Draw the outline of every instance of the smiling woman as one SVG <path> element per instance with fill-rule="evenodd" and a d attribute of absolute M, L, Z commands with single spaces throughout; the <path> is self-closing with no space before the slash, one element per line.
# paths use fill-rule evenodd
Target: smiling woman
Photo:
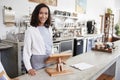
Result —
<path fill-rule="evenodd" d="M 36 75 L 36 70 L 42 69 L 43 68 L 47 66 L 44 62 L 47 58 L 52 52 L 53 39 L 52 38 L 52 27 L 50 26 L 51 24 L 51 16 L 49 7 L 46 4 L 43 3 L 39 4 L 38 4 L 33 11 L 31 18 L 30 25 L 32 26 L 28 28 L 25 32 L 24 44 L 23 55 L 23 59 L 25 66 L 27 70 L 30 75 Z"/>

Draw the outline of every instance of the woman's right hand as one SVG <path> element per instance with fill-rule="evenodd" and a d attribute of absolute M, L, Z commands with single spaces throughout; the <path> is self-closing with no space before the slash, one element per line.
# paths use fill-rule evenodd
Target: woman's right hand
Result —
<path fill-rule="evenodd" d="M 36 75 L 36 70 L 34 69 L 30 69 L 28 72 L 28 74 L 32 76 Z"/>

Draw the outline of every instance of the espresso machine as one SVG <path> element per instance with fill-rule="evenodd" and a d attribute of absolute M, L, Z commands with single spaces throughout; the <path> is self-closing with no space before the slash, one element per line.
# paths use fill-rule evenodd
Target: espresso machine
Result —
<path fill-rule="evenodd" d="M 90 34 L 94 34 L 95 28 L 95 23 L 96 25 L 95 20 L 90 20 L 88 21 L 87 22 L 87 33 Z"/>

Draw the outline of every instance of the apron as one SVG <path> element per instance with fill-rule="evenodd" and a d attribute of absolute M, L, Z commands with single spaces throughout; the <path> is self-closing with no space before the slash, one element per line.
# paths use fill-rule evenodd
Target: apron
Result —
<path fill-rule="evenodd" d="M 30 62 L 31 60 L 31 64 L 32 68 L 37 70 L 45 67 L 49 65 L 50 64 L 45 64 L 45 62 L 44 62 L 48 57 L 50 55 L 32 55 L 31 58 Z"/>

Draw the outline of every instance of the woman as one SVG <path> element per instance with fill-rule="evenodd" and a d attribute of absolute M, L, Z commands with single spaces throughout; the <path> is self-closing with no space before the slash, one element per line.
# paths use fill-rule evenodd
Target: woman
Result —
<path fill-rule="evenodd" d="M 46 64 L 44 62 L 47 57 L 52 53 L 52 44 L 53 46 L 52 39 L 52 28 L 50 27 L 51 19 L 50 10 L 48 6 L 42 3 L 38 5 L 37 5 L 34 10 L 31 17 L 31 21 L 30 23 L 31 27 L 28 28 L 25 33 L 24 45 L 23 56 L 23 60 L 26 68 L 28 72 L 28 74 L 33 75 L 37 74 L 36 73 L 36 70 L 40 69 L 46 66 Z"/>

